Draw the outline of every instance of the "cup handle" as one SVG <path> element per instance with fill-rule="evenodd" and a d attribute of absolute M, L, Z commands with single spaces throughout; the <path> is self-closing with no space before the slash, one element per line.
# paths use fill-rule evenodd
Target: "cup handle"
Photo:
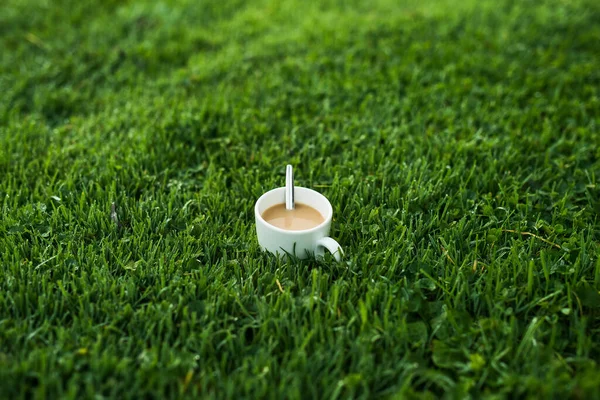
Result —
<path fill-rule="evenodd" d="M 341 262 L 341 256 L 343 255 L 343 251 L 340 245 L 335 240 L 330 237 L 323 237 L 317 241 L 317 248 L 316 255 L 322 257 L 324 254 L 324 247 L 331 252 L 337 262 Z"/>

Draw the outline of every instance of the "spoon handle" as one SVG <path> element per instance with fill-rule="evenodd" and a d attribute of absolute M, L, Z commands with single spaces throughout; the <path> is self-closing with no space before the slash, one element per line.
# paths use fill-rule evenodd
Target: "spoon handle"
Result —
<path fill-rule="evenodd" d="M 292 165 L 287 165 L 286 170 L 286 188 L 285 192 L 286 208 L 287 210 L 291 210 L 295 209 L 294 194 L 293 168 Z"/>

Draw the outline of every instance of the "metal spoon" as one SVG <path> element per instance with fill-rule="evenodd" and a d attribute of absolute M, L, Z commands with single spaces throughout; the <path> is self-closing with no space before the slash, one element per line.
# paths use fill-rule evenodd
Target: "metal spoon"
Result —
<path fill-rule="evenodd" d="M 286 187 L 285 194 L 286 210 L 292 210 L 295 208 L 294 193 L 293 170 L 292 165 L 287 165 L 286 170 Z"/>

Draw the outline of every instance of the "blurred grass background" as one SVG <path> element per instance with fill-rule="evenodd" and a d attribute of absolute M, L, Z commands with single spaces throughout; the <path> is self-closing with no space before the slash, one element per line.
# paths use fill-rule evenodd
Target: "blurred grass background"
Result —
<path fill-rule="evenodd" d="M 598 257 L 600 72 L 600 6 L 594 1 L 281 1 L 77 1 L 5 0 L 0 8 L 0 350 L 0 398 L 276 397 L 517 398 L 592 398 L 599 392 L 600 262 Z M 283 262 L 260 253 L 255 239 L 252 206 L 262 192 L 283 184 L 285 164 L 295 164 L 298 184 L 318 189 L 333 202 L 335 218 L 332 233 L 348 253 L 342 265 L 331 261 Z"/>

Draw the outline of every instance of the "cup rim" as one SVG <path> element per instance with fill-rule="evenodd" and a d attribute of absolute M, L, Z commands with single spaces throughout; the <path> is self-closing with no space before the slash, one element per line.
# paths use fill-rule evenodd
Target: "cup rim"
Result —
<path fill-rule="evenodd" d="M 310 233 L 317 231 L 327 224 L 331 222 L 333 213 L 332 205 L 328 199 L 322 194 L 310 188 L 295 186 L 295 190 L 300 189 L 308 192 L 315 196 L 323 198 L 327 204 L 328 214 L 322 223 L 309 229 L 301 230 L 288 230 L 277 227 L 267 222 L 262 216 L 259 211 L 259 204 L 263 201 L 265 197 L 273 192 L 281 191 L 285 191 L 285 187 L 280 187 L 272 189 L 262 194 L 257 200 L 254 207 L 256 220 L 265 224 L 272 230 L 290 235 L 296 235 Z"/>

